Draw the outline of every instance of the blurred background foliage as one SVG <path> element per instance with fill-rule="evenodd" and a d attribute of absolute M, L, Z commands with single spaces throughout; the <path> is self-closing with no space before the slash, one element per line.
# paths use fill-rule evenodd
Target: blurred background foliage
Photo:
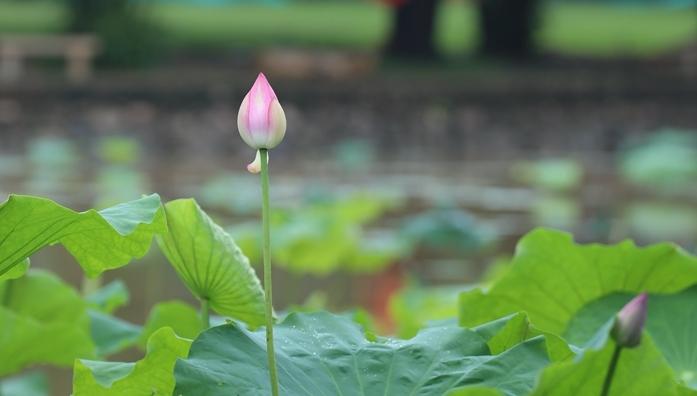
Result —
<path fill-rule="evenodd" d="M 212 53 L 233 48 L 257 49 L 266 46 L 302 46 L 372 50 L 381 48 L 385 42 L 398 55 L 408 55 L 413 48 L 400 49 L 395 40 L 411 45 L 434 46 L 424 51 L 451 56 L 470 54 L 479 49 L 486 55 L 525 56 L 533 50 L 552 51 L 570 55 L 649 55 L 680 47 L 697 34 L 694 12 L 688 10 L 695 3 L 690 0 L 573 1 L 567 0 L 484 1 L 479 9 L 475 2 L 451 0 L 413 2 L 421 7 L 404 17 L 411 29 L 405 29 L 405 38 L 396 38 L 399 15 L 384 2 L 369 0 L 312 1 L 308 0 L 262 1 L 131 1 L 121 0 L 98 2 L 86 0 L 1 0 L 0 5 L 0 32 L 95 32 L 105 43 L 103 62 L 116 65 L 135 65 L 154 61 L 173 51 Z M 430 14 L 433 22 L 414 24 Z M 433 42 L 426 39 L 413 40 L 418 35 L 433 36 Z M 506 12 L 511 3 L 521 8 L 513 12 Z"/>

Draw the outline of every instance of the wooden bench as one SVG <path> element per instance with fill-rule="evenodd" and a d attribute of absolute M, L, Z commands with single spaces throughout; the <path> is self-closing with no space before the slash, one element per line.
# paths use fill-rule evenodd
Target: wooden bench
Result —
<path fill-rule="evenodd" d="M 24 59 L 31 58 L 62 57 L 66 60 L 66 76 L 70 81 L 79 82 L 87 80 L 91 75 L 93 58 L 97 55 L 100 49 L 100 43 L 96 37 L 89 35 L 0 35 L 0 81 L 17 81 L 24 72 Z"/>

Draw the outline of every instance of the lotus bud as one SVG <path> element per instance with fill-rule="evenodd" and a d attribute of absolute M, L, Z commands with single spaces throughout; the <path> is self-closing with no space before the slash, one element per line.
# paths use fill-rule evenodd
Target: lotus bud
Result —
<path fill-rule="evenodd" d="M 641 336 L 647 316 L 647 308 L 648 296 L 646 293 L 642 293 L 626 304 L 616 316 L 611 335 L 618 345 L 622 347 L 632 348 L 640 345 Z"/>
<path fill-rule="evenodd" d="M 277 146 L 283 139 L 286 129 L 286 120 L 284 112 L 272 88 L 263 73 L 260 73 L 251 89 L 244 98 L 240 107 L 238 115 L 238 126 L 239 132 L 243 140 L 250 146 L 255 149 L 271 149 Z"/>

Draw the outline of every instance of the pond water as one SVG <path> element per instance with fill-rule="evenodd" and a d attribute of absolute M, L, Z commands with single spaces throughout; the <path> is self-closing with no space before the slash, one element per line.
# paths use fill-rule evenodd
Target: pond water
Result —
<path fill-rule="evenodd" d="M 579 241 L 613 242 L 629 237 L 642 244 L 670 239 L 693 251 L 697 240 L 697 143 L 694 132 L 697 122 L 693 104 L 682 95 L 598 93 L 562 94 L 554 89 L 506 86 L 505 90 L 527 92 L 525 96 L 501 96 L 497 88 L 432 86 L 415 81 L 415 87 L 332 84 L 309 89 L 287 82 L 289 98 L 285 106 L 291 128 L 286 142 L 271 153 L 272 203 L 280 219 L 274 228 L 275 304 L 278 309 L 301 305 L 342 310 L 358 306 L 366 307 L 389 332 L 389 296 L 406 285 L 463 287 L 484 277 L 493 265 L 504 263 L 513 254 L 516 241 L 533 227 L 546 226 L 571 231 Z M 243 87 L 233 84 L 201 91 L 172 87 L 173 93 L 136 89 L 81 92 L 50 91 L 41 96 L 29 91 L 0 95 L 0 200 L 10 193 L 43 195 L 74 209 L 101 208 L 157 191 L 165 201 L 190 196 L 233 235 L 258 270 L 259 194 L 256 177 L 243 171 L 253 155 L 235 134 L 235 113 Z M 196 304 L 155 245 L 147 256 L 126 267 L 107 273 L 101 282 L 123 279 L 130 289 L 130 302 L 118 315 L 134 323 L 143 323 L 155 302 L 177 298 Z M 34 256 L 31 265 L 52 270 L 79 288 L 82 282 L 81 270 L 61 247 L 49 247 Z M 54 372 L 59 389 L 69 389 L 67 371 Z M 133 361 L 137 352 L 115 357 Z"/>
<path fill-rule="evenodd" d="M 640 243 L 671 239 L 692 250 L 697 239 L 697 214 L 692 203 L 697 191 L 684 182 L 695 176 L 693 152 L 681 153 L 692 141 L 689 135 L 671 132 L 649 140 L 626 154 L 582 156 L 572 160 L 560 158 L 430 162 L 378 160 L 372 147 L 363 142 L 351 141 L 336 144 L 329 160 L 285 163 L 286 157 L 272 155 L 272 202 L 285 218 L 276 231 L 277 242 L 286 250 L 277 255 L 307 256 L 311 258 L 280 264 L 276 300 L 279 308 L 302 303 L 317 290 L 328 294 L 327 304 L 340 309 L 362 304 L 379 310 L 384 301 L 375 301 L 367 290 L 383 276 L 412 275 L 427 285 L 474 283 L 498 257 L 511 256 L 516 240 L 535 226 L 547 226 L 572 231 L 579 241 L 617 241 L 630 236 Z M 195 197 L 204 209 L 235 236 L 253 264 L 259 264 L 258 237 L 259 190 L 255 176 L 241 172 L 248 157 L 231 156 L 229 160 L 189 158 L 151 160 L 147 147 L 130 137 L 111 136 L 97 141 L 86 150 L 69 139 L 46 136 L 33 139 L 19 155 L 0 155 L 3 165 L 0 177 L 0 194 L 18 193 L 42 195 L 79 210 L 127 201 L 149 192 L 159 192 L 165 201 L 181 197 Z M 123 313 L 131 320 L 141 323 L 154 303 L 163 299 L 191 298 L 156 248 L 148 256 L 134 265 L 107 274 L 106 280 L 124 277 L 131 288 L 133 302 Z M 60 248 L 53 247 L 37 255 L 34 266 L 50 268 L 78 286 L 81 278 L 80 270 Z M 381 254 L 383 258 L 358 268 L 340 241 L 355 237 L 360 248 L 350 254 Z M 687 155 L 671 168 L 666 158 Z M 646 169 L 639 173 L 631 161 L 639 161 Z M 653 157 L 656 164 L 651 168 L 648 163 Z"/>

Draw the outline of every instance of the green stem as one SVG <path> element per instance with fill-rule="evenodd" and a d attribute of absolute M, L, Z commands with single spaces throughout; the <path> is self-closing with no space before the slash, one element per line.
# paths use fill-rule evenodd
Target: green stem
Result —
<path fill-rule="evenodd" d="M 102 283 L 102 277 L 98 276 L 94 278 L 90 278 L 85 275 L 83 275 L 82 283 L 81 288 L 83 296 L 87 296 L 94 293 L 101 287 Z"/>
<path fill-rule="evenodd" d="M 602 390 L 601 396 L 608 396 L 616 368 L 620 355 L 622 347 L 616 344 L 608 369 L 604 382 Z"/>
<path fill-rule="evenodd" d="M 208 299 L 204 297 L 201 301 L 200 312 L 202 321 L 203 329 L 208 329 L 210 326 L 210 318 L 209 314 L 210 308 L 210 303 Z"/>
<path fill-rule="evenodd" d="M 8 306 L 10 302 L 11 296 L 12 287 L 14 282 L 14 280 L 7 280 L 3 282 L 5 283 L 4 284 L 0 284 L 0 290 L 2 293 L 2 299 L 0 302 L 0 306 Z"/>
<path fill-rule="evenodd" d="M 270 257 L 270 228 L 269 181 L 268 158 L 268 149 L 260 149 L 262 197 L 263 246 L 264 283 L 266 306 L 266 340 L 270 382 L 273 396 L 278 396 L 278 383 L 274 349 L 273 332 L 272 281 L 272 275 Z"/>

